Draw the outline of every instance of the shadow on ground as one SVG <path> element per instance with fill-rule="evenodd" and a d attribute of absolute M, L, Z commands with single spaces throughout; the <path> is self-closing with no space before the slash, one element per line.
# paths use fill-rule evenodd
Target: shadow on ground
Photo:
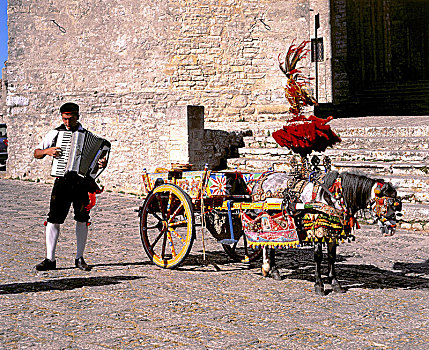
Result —
<path fill-rule="evenodd" d="M 337 277 L 347 289 L 356 288 L 384 289 L 389 288 L 416 289 L 429 289 L 429 279 L 421 276 L 415 276 L 419 274 L 425 275 L 429 273 L 429 266 L 428 261 L 424 263 L 402 263 L 398 262 L 393 264 L 393 270 L 382 269 L 372 265 L 364 264 L 346 264 L 348 255 L 338 255 L 336 267 Z M 314 275 L 313 248 L 308 249 L 290 250 L 276 256 L 276 261 L 277 265 L 282 272 L 282 278 L 287 279 L 296 279 L 314 282 Z M 326 262 L 326 253 L 322 267 L 322 274 L 327 274 L 328 268 Z M 406 275 L 409 273 L 413 273 L 413 275 Z"/>
<path fill-rule="evenodd" d="M 401 272 L 405 274 L 408 273 L 420 273 L 429 274 L 429 259 L 422 263 L 408 263 L 398 262 L 394 263 L 393 268 L 394 270 L 398 270 L 403 271 Z"/>
<path fill-rule="evenodd" d="M 71 290 L 87 286 L 91 287 L 96 286 L 101 286 L 119 284 L 125 281 L 140 279 L 145 277 L 129 276 L 101 276 L 99 277 L 73 278 L 52 279 L 47 281 L 43 281 L 22 283 L 15 283 L 0 285 L 0 294 L 15 294 L 31 292 L 39 292 L 57 290 Z"/>
<path fill-rule="evenodd" d="M 358 288 L 381 289 L 391 288 L 412 289 L 429 289 L 429 279 L 422 276 L 418 276 L 418 274 L 425 275 L 429 274 L 429 260 L 423 263 L 405 263 L 397 262 L 393 264 L 392 270 L 381 269 L 373 265 L 363 264 L 347 264 L 348 255 L 338 255 L 337 258 L 336 270 L 338 278 L 347 289 Z M 282 275 L 282 279 L 292 279 L 305 280 L 310 282 L 314 282 L 314 274 L 313 247 L 297 249 L 290 249 L 276 254 L 276 263 Z M 206 262 L 203 261 L 201 254 L 189 255 L 182 265 L 178 269 L 184 271 L 190 271 L 198 269 L 199 266 L 207 264 L 220 267 L 226 265 L 233 267 L 233 270 L 245 270 L 247 267 L 240 263 L 235 263 L 222 251 L 213 251 L 206 253 Z M 322 274 L 327 274 L 326 254 L 324 254 L 324 262 L 322 265 Z M 251 263 L 252 268 L 259 268 L 261 265 L 261 259 Z M 213 270 L 205 270 L 208 272 L 216 272 Z M 256 273 L 260 273 L 258 269 Z"/>
<path fill-rule="evenodd" d="M 138 262 L 127 262 L 109 263 L 91 264 L 91 267 L 113 267 L 118 266 L 116 267 L 134 266 L 138 266 L 153 265 L 153 263 L 151 261 L 147 260 L 148 261 Z"/>

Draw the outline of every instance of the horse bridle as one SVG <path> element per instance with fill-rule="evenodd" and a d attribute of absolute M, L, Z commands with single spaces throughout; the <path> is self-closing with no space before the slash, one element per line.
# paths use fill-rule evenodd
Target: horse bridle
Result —
<path fill-rule="evenodd" d="M 384 195 L 384 191 L 388 185 L 387 183 L 378 182 L 376 187 L 374 190 L 375 197 L 370 200 L 368 206 L 375 220 L 379 225 L 382 232 L 385 236 L 392 236 L 396 229 L 396 212 L 401 211 L 402 205 L 400 197 L 394 196 L 395 197 Z"/>

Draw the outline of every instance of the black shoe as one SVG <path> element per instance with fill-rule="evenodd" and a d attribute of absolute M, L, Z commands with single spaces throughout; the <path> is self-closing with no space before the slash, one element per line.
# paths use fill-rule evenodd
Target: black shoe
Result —
<path fill-rule="evenodd" d="M 86 264 L 83 257 L 79 257 L 81 258 L 75 259 L 75 266 L 80 269 L 84 271 L 90 271 L 91 269 L 91 267 Z"/>
<path fill-rule="evenodd" d="M 55 270 L 56 268 L 56 260 L 53 260 L 53 261 L 46 258 L 42 261 L 42 262 L 36 265 L 36 270 L 40 271 Z"/>

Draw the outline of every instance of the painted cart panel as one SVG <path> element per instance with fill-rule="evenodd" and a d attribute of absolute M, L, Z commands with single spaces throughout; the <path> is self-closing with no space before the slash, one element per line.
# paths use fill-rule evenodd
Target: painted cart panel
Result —
<path fill-rule="evenodd" d="M 181 172 L 171 172 L 143 173 L 142 176 L 147 194 L 155 187 L 156 182 L 161 183 L 169 183 L 177 185 L 193 199 L 200 198 L 202 190 L 204 198 L 218 197 L 216 198 L 237 195 L 250 195 L 254 185 L 264 173 L 244 173 L 232 171 L 219 172 L 211 171 L 185 171 Z"/>

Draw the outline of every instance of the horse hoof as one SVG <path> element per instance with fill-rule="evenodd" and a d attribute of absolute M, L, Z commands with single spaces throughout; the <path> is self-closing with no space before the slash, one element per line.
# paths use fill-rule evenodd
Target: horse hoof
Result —
<path fill-rule="evenodd" d="M 263 277 L 269 277 L 269 270 L 268 270 L 263 267 L 262 268 L 261 270 Z"/>
<path fill-rule="evenodd" d="M 334 284 L 333 286 L 332 284 L 332 290 L 337 293 L 344 293 L 347 291 L 338 284 Z"/>
<path fill-rule="evenodd" d="M 325 294 L 324 287 L 323 287 L 319 285 L 315 285 L 315 290 L 316 294 L 321 296 L 325 296 Z"/>
<path fill-rule="evenodd" d="M 277 268 L 275 268 L 271 270 L 269 274 L 271 278 L 272 277 L 275 280 L 279 281 L 281 280 L 281 276 Z"/>

